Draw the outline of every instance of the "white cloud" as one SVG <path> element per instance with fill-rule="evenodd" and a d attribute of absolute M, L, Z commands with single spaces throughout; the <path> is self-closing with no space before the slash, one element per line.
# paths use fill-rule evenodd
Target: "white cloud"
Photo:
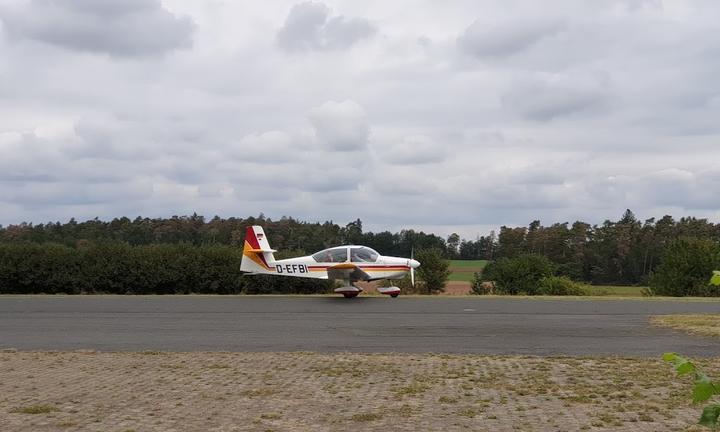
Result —
<path fill-rule="evenodd" d="M 421 134 L 413 134 L 402 137 L 396 141 L 378 143 L 375 147 L 380 162 L 404 165 L 413 165 L 442 162 L 446 156 L 446 150 L 443 144 L 435 142 L 431 137 Z"/>
<path fill-rule="evenodd" d="M 365 111 L 359 104 L 351 100 L 347 100 L 340 102 L 329 101 L 309 111 L 308 117 L 313 126 L 319 143 L 326 149 L 332 151 L 354 151 L 366 149 L 370 131 Z"/>
<path fill-rule="evenodd" d="M 270 131 L 259 134 L 253 134 L 243 137 L 236 146 L 235 151 L 238 157 L 248 162 L 267 164 L 275 164 L 297 160 L 299 155 L 306 150 L 302 145 L 298 145 L 298 141 L 287 133 L 282 131 Z"/>
<path fill-rule="evenodd" d="M 330 17 L 331 9 L 323 3 L 305 2 L 294 5 L 290 11 L 283 25 L 278 31 L 277 36 L 278 43 L 281 48 L 288 51 L 326 50 L 346 48 L 363 39 L 372 36 L 376 31 L 375 27 L 369 20 L 362 18 L 349 18 L 342 15 Z"/>

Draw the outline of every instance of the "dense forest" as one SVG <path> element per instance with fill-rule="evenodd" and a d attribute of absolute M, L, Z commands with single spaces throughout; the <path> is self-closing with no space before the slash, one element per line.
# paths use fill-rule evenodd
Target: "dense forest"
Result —
<path fill-rule="evenodd" d="M 645 284 L 659 262 L 666 245 L 679 238 L 698 238 L 720 243 L 720 225 L 707 220 L 688 217 L 677 220 L 670 216 L 640 221 L 628 209 L 618 221 L 606 221 L 600 225 L 591 225 L 581 221 L 544 226 L 537 220 L 524 227 L 501 227 L 499 232 L 469 240 L 454 234 L 445 239 L 433 234 L 408 230 L 397 232 L 365 232 L 359 219 L 342 226 L 333 222 L 309 223 L 286 217 L 276 220 L 264 217 L 206 219 L 198 215 L 153 219 L 148 218 L 78 221 L 72 220 L 66 223 L 22 224 L 0 227 L 0 292 L 90 292 L 143 293 L 198 292 L 221 293 L 256 292 L 312 292 L 317 285 L 287 279 L 254 277 L 251 284 L 239 271 L 239 262 L 246 226 L 256 224 L 264 226 L 272 246 L 280 251 L 278 258 L 308 253 L 339 244 L 364 244 L 386 255 L 409 256 L 412 250 L 439 248 L 446 258 L 494 260 L 505 257 L 510 258 L 529 253 L 544 255 L 557 267 L 559 275 L 595 284 Z"/>
<path fill-rule="evenodd" d="M 273 248 L 282 252 L 297 253 L 312 253 L 328 247 L 343 244 L 362 244 L 373 248 L 387 255 L 409 256 L 413 247 L 419 249 L 437 248 L 446 251 L 445 240 L 438 236 L 412 230 L 404 230 L 399 233 L 382 232 L 378 233 L 363 232 L 362 223 L 359 219 L 342 226 L 329 221 L 322 223 L 308 223 L 285 217 L 275 221 L 261 215 L 257 217 L 223 219 L 217 216 L 209 220 L 196 214 L 190 216 L 176 216 L 164 219 L 137 218 L 133 220 L 123 217 L 107 222 L 96 219 L 83 222 L 71 220 L 67 223 L 23 224 L 0 227 L 0 243 L 16 242 L 55 243 L 73 247 L 91 242 L 105 241 L 117 241 L 133 246 L 160 244 L 187 244 L 195 246 L 208 246 L 217 245 L 242 246 L 246 227 L 250 225 L 263 225 Z"/>

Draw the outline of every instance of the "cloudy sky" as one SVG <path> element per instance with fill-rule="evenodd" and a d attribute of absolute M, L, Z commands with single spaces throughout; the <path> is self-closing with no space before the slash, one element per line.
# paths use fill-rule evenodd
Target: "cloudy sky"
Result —
<path fill-rule="evenodd" d="M 525 225 L 536 217 L 547 223 L 580 219 L 596 224 L 632 208 L 641 219 L 668 213 L 720 219 L 720 3 L 714 0 L 553 0 L 359 1 L 83 0 L 0 0 L 0 224 L 128 216 L 167 216 L 196 212 L 207 216 L 288 215 L 310 221 L 333 220 L 342 224 L 359 217 L 372 231 L 412 226 L 445 235 L 455 231 L 471 238 L 502 225 Z"/>

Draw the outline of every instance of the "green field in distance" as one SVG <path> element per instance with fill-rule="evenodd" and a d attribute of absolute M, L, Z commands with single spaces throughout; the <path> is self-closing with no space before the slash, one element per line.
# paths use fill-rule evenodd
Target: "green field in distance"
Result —
<path fill-rule="evenodd" d="M 474 277 L 474 273 L 482 270 L 487 264 L 488 260 L 450 260 L 450 273 L 449 281 L 455 281 L 472 282 Z M 596 286 L 586 285 L 583 287 L 588 291 L 588 295 L 595 296 L 641 297 L 643 286 L 620 286 L 600 285 Z"/>
<path fill-rule="evenodd" d="M 451 281 L 460 281 L 471 282 L 474 277 L 474 273 L 482 270 L 486 265 L 488 261 L 486 260 L 450 260 L 450 269 L 451 273 L 449 279 Z"/>

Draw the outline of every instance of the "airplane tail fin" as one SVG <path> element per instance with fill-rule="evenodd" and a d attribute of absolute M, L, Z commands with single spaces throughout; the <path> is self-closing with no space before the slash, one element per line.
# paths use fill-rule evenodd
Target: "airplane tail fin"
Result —
<path fill-rule="evenodd" d="M 275 250 L 271 249 L 269 243 L 261 226 L 251 226 L 246 228 L 246 233 L 243 251 L 243 256 L 241 262 L 241 271 L 256 273 L 270 273 L 274 271 L 274 264 L 275 260 L 273 254 Z"/>

